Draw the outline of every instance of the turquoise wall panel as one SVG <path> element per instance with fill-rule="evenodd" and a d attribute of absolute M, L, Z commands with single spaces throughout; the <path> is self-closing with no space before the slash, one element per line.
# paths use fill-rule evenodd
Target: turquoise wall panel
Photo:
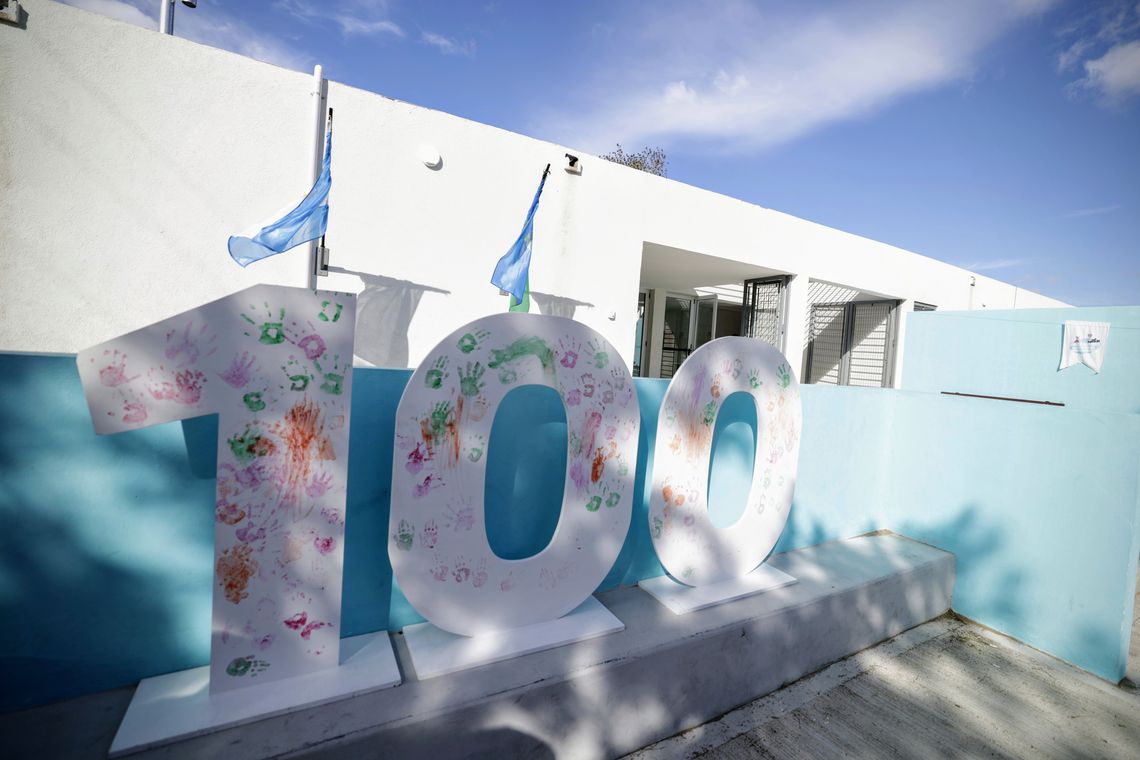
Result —
<path fill-rule="evenodd" d="M 1138 524 L 1140 481 L 1140 416 L 1108 414 L 976 399 L 893 393 L 891 473 L 882 502 L 889 506 L 882 521 L 895 531 L 955 553 L 958 571 L 953 607 L 958 612 L 1115 682 L 1125 675 L 1140 539 Z"/>
<path fill-rule="evenodd" d="M 982 310 L 966 312 L 918 312 L 908 314 L 901 389 L 936 393 L 947 391 L 1061 402 L 1069 408 L 1140 414 L 1140 307 L 1083 308 L 1010 310 Z M 1106 322 L 1111 324 L 1102 371 L 1098 374 L 1084 366 L 1074 366 L 1058 371 L 1061 354 L 1063 323 L 1067 320 Z"/>
<path fill-rule="evenodd" d="M 1138 551 L 1140 418 L 876 389 L 805 386 L 800 468 L 792 513 L 776 552 L 888 527 L 955 552 L 960 569 L 954 606 L 965 614 L 1115 681 L 1123 669 Z M 210 418 L 105 437 L 94 436 L 72 358 L 0 355 L 0 517 L 8 528 L 0 536 L 0 611 L 12 624 L 0 629 L 0 711 L 131 683 L 147 676 L 200 665 L 208 661 L 215 422 Z M 395 408 L 410 371 L 362 369 L 355 378 L 346 541 L 343 635 L 398 628 L 420 619 L 394 585 L 386 553 Z M 544 487 L 564 474 L 565 420 L 556 400 L 538 388 L 513 392 L 496 419 L 488 471 L 488 493 L 530 512 L 518 518 L 493 508 L 488 532 L 497 549 L 520 556 L 542 549 L 558 503 Z M 633 520 L 626 543 L 602 589 L 662 574 L 648 534 L 646 479 L 651 471 L 657 416 L 667 381 L 637 380 L 642 419 Z M 716 509 L 730 510 L 745 497 L 755 427 L 749 410 L 726 405 L 717 423 L 711 479 Z"/>

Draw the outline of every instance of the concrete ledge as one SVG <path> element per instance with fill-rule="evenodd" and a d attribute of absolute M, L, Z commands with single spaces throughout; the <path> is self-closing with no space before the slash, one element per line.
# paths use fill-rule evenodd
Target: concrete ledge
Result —
<path fill-rule="evenodd" d="M 686 615 L 676 615 L 638 588 L 621 588 L 597 596 L 627 627 L 619 633 L 419 682 L 401 636 L 393 637 L 405 683 L 400 686 L 194 738 L 131 757 L 204 757 L 259 758 L 271 756 L 328 758 L 513 756 L 608 757 L 624 754 L 716 717 L 833 662 L 945 613 L 950 607 L 955 572 L 952 554 L 889 533 L 840 541 L 771 557 L 770 564 L 796 577 L 799 583 Z"/>

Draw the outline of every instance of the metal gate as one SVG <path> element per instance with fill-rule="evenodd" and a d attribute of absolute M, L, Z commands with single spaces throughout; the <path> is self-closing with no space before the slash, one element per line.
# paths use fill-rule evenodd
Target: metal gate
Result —
<path fill-rule="evenodd" d="M 848 337 L 847 366 L 847 385 L 870 387 L 888 387 L 890 383 L 888 375 L 890 346 L 890 322 L 895 303 L 881 302 L 859 302 L 851 304 L 853 317 Z"/>
<path fill-rule="evenodd" d="M 753 279 L 745 281 L 743 293 L 743 312 L 741 324 L 741 334 L 746 337 L 759 339 L 783 351 L 784 317 L 783 297 L 788 277 Z"/>
<path fill-rule="evenodd" d="M 811 308 L 809 341 L 807 355 L 808 368 L 805 374 L 808 383 L 841 384 L 844 344 L 846 304 L 813 304 Z"/>
<path fill-rule="evenodd" d="M 872 387 L 890 387 L 893 352 L 895 301 L 876 301 L 839 304 L 812 304 L 810 313 L 805 375 L 808 383 L 815 383 Z"/>

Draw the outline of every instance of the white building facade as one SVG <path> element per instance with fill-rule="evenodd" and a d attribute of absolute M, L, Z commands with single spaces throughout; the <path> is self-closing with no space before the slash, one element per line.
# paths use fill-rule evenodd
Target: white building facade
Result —
<path fill-rule="evenodd" d="M 604 334 L 640 376 L 667 377 L 691 350 L 715 336 L 749 334 L 779 346 L 806 382 L 896 386 L 907 313 L 924 307 L 950 310 L 1060 306 L 1061 302 L 933 259 L 551 144 L 327 81 L 327 105 L 335 109 L 328 243 L 330 271 L 318 288 L 360 293 L 356 353 L 359 364 L 413 367 L 447 334 L 468 320 L 507 309 L 507 298 L 489 283 L 490 272 L 517 235 L 542 170 L 553 166 L 535 222 L 531 285 L 534 311 L 573 317 Z M 257 283 L 310 286 L 312 263 L 306 246 L 241 269 L 227 256 L 226 239 L 303 196 L 312 182 L 315 99 L 321 97 L 315 78 L 43 0 L 25 0 L 26 24 L 0 30 L 0 351 L 72 352 Z M 580 175 L 567 171 L 567 153 L 580 157 Z M 424 152 L 440 154 L 438 166 L 424 165 Z"/>

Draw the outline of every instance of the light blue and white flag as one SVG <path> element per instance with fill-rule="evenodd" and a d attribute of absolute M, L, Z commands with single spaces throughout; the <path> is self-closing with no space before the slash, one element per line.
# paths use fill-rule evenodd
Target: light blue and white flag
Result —
<path fill-rule="evenodd" d="M 529 311 L 528 286 L 528 276 L 532 253 L 533 221 L 550 168 L 548 164 L 545 170 L 527 215 L 523 228 L 515 242 L 505 255 L 498 261 L 490 282 L 501 290 L 509 292 L 512 297 L 510 311 L 522 310 L 524 305 Z"/>
<path fill-rule="evenodd" d="M 321 172 L 315 184 L 300 204 L 279 219 L 253 228 L 249 235 L 229 237 L 228 247 L 230 255 L 243 268 L 251 263 L 282 252 L 322 236 L 326 232 L 328 213 L 328 197 L 331 187 L 331 142 L 332 132 L 330 123 L 326 136 L 324 154 Z"/>

